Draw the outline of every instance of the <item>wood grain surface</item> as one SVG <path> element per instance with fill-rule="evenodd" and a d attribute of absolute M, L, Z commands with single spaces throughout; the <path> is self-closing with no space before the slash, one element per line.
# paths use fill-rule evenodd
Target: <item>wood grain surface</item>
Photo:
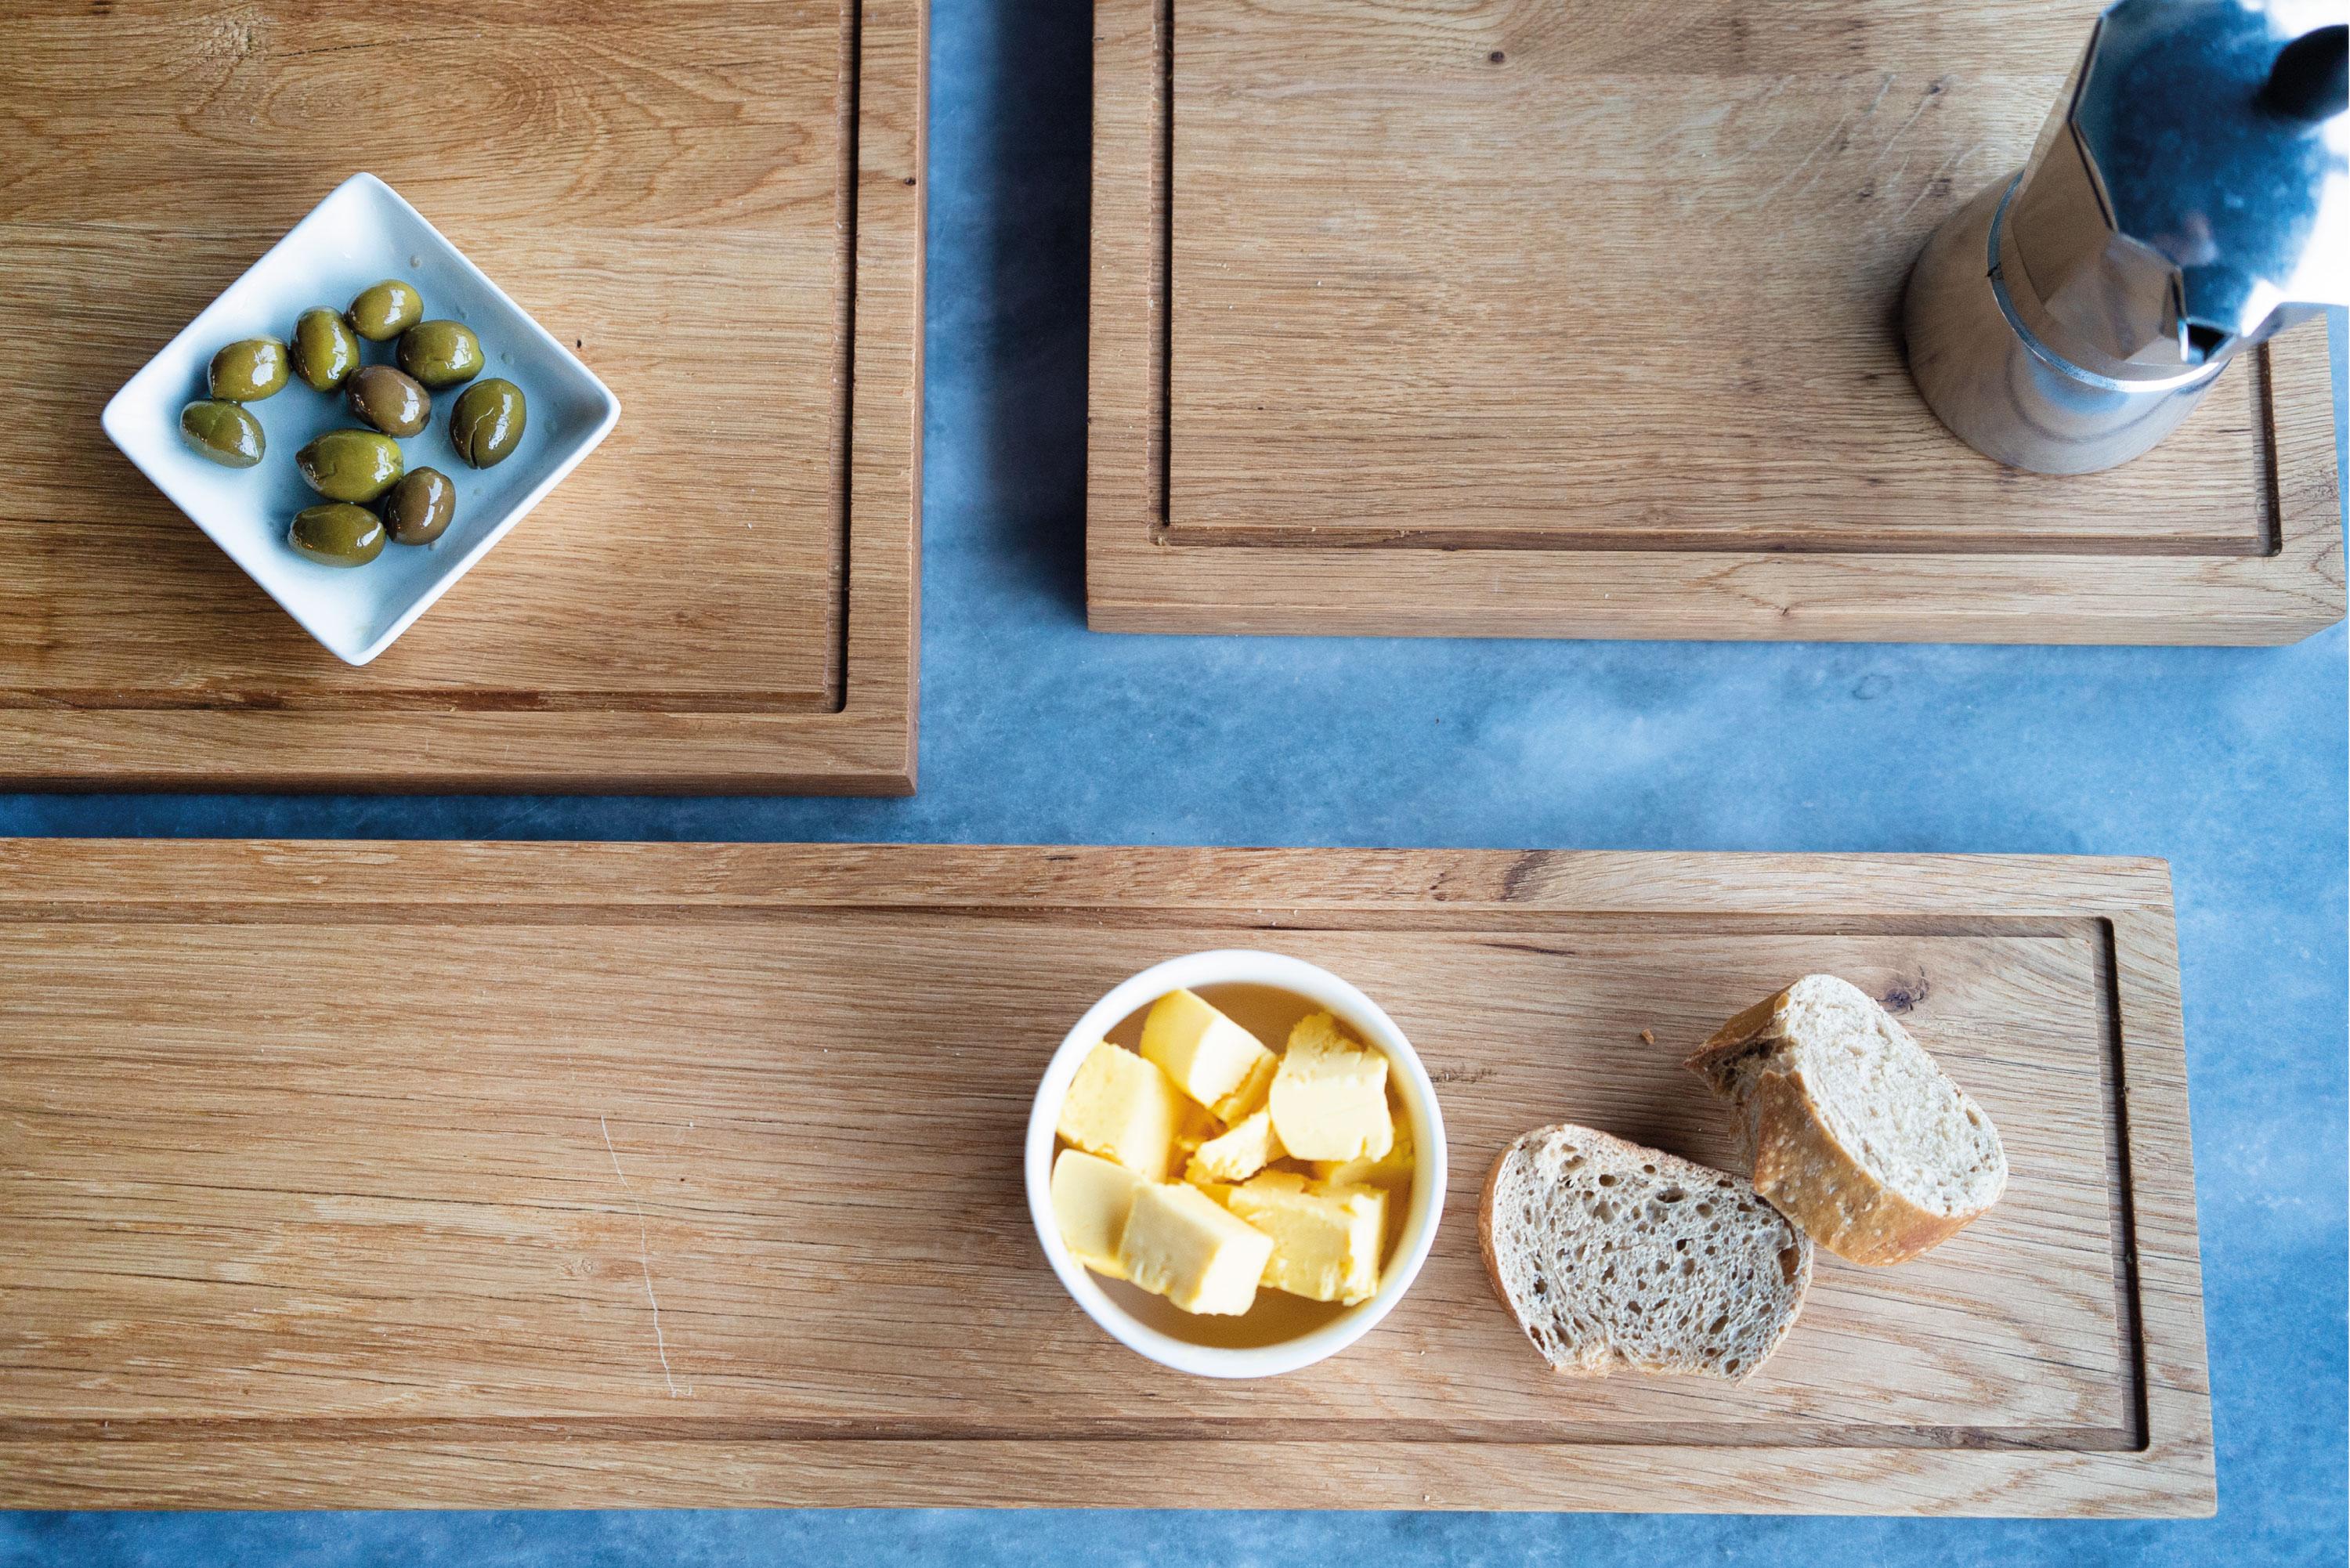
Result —
<path fill-rule="evenodd" d="M 13 381 L 47 415 L 0 428 L 0 458 L 15 481 L 0 502 L 0 778 L 47 786 L 906 792 L 913 784 L 924 0 L 682 0 L 478 5 L 281 0 L 200 13 L 160 0 L 35 4 L 14 11 L 0 85 L 0 317 L 20 324 Z M 608 441 L 382 658 L 356 670 L 324 652 L 105 441 L 98 412 L 113 389 L 333 186 L 360 168 L 380 174 L 616 389 L 627 412 Z"/>
<path fill-rule="evenodd" d="M 0 1502 L 45 1506 L 828 1503 L 1557 1508 L 2118 1514 L 2210 1512 L 2214 1490 L 2172 912 L 2159 862 L 2071 859 L 1180 849 L 22 841 L 0 844 Z M 1168 955 L 1225 944 L 1294 952 L 1360 983 L 1413 1039 L 1436 1080 L 1453 1152 L 1449 1208 L 1430 1262 L 1390 1319 L 1342 1355 L 1289 1377 L 1241 1385 L 1185 1378 L 1116 1345 L 1066 1297 L 1035 1247 L 1020 1181 L 1021 1135 L 1037 1075 L 1068 1024 L 1117 980 Z M 1493 1302 L 1477 1255 L 1473 1207 L 1484 1168 L 1526 1127 L 1570 1117 L 1719 1164 L 1736 1160 L 1727 1116 L 1679 1060 L 1737 1008 L 1816 968 L 1845 974 L 1894 1007 L 2001 1125 L 2014 1175 L 1989 1217 L 1917 1264 L 1875 1272 L 1826 1258 L 1788 1345 L 1752 1384 L 1556 1377 Z"/>
<path fill-rule="evenodd" d="M 1830 3 L 1760 14 L 1734 5 L 1362 4 L 1357 0 L 1102 0 L 1097 7 L 1088 600 L 1097 628 L 1141 630 L 2164 642 L 2292 640 L 2343 616 L 2343 555 L 2323 331 L 2303 329 L 2247 356 L 2170 441 L 2121 470 L 2074 478 L 2024 475 L 1974 454 L 1939 426 L 1908 379 L 1898 314 L 1908 267 L 1942 217 L 2020 163 L 2085 36 L 2096 3 Z"/>

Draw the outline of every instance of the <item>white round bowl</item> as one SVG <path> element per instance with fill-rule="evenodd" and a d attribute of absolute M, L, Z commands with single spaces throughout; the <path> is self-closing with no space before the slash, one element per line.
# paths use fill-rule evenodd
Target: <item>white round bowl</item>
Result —
<path fill-rule="evenodd" d="M 1032 1217 L 1045 1255 L 1064 1286 L 1092 1319 L 1125 1345 L 1161 1365 L 1201 1376 L 1256 1378 L 1296 1370 L 1336 1354 L 1364 1335 L 1391 1311 L 1416 1278 L 1431 1247 L 1443 1211 L 1447 1159 L 1442 1122 L 1431 1080 L 1414 1049 L 1390 1018 L 1357 988 L 1319 967 L 1288 956 L 1246 949 L 1199 952 L 1157 964 L 1115 987 L 1078 1020 L 1050 1060 L 1034 1101 L 1025 1144 L 1025 1179 Z M 1118 1300 L 1066 1248 L 1053 1211 L 1049 1189 L 1059 1109 L 1084 1055 L 1122 1022 L 1169 992 L 1239 984 L 1266 987 L 1292 993 L 1328 1011 L 1364 1042 L 1384 1054 L 1409 1118 L 1416 1161 L 1409 1205 L 1376 1294 L 1293 1336 L 1263 1345 L 1232 1345 L 1198 1343 L 1156 1328 Z M 1243 1318 L 1202 1318 L 1201 1325 L 1237 1324 Z"/>

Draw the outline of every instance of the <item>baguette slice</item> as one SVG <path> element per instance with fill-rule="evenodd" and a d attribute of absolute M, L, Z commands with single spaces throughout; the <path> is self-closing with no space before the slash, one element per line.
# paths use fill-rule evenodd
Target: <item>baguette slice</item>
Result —
<path fill-rule="evenodd" d="M 1776 1350 L 1799 1313 L 1811 1276 L 1812 1249 L 1803 1234 L 1737 1177 L 1584 1127 L 1563 1123 L 1523 1135 L 1504 1151 L 1486 1180 L 1478 1228 L 1486 1266 L 1503 1303 L 1555 1371 L 1603 1376 L 1619 1366 L 1646 1373 L 1705 1375 L 1743 1382 Z"/>
<path fill-rule="evenodd" d="M 1731 1020 L 1687 1064 L 1742 1112 L 1756 1188 L 1824 1248 L 1856 1264 L 1888 1265 L 1907 1261 L 1939 1244 L 1987 1210 L 2004 1190 L 2008 1164 L 1991 1120 L 1873 998 L 1842 979 L 1811 975 Z"/>

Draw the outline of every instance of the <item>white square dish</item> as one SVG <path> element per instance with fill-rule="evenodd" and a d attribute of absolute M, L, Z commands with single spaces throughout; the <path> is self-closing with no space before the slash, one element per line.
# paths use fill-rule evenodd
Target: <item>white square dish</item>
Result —
<path fill-rule="evenodd" d="M 363 171 L 338 186 L 133 376 L 106 406 L 101 421 L 109 439 L 154 484 L 323 646 L 355 667 L 374 659 L 586 457 L 617 424 L 620 404 L 606 386 L 380 179 Z M 299 476 L 294 453 L 322 431 L 358 425 L 338 394 L 318 394 L 295 378 L 275 396 L 246 405 L 264 428 L 266 450 L 261 464 L 244 471 L 219 466 L 188 449 L 177 422 L 183 405 L 204 395 L 205 370 L 213 353 L 229 343 L 265 334 L 290 341 L 296 317 L 315 306 L 340 310 L 369 284 L 396 276 L 421 293 L 425 318 L 462 320 L 478 334 L 487 363 L 484 374 L 514 380 L 527 400 L 527 425 L 518 449 L 497 466 L 475 471 L 457 456 L 448 433 L 448 412 L 462 388 L 433 394 L 432 420 L 421 434 L 400 441 L 407 468 L 433 467 L 451 477 L 456 492 L 455 521 L 432 545 L 389 545 L 378 559 L 357 569 L 321 566 L 296 554 L 285 537 L 294 513 L 320 500 Z M 367 362 L 387 361 L 391 344 L 368 344 Z"/>

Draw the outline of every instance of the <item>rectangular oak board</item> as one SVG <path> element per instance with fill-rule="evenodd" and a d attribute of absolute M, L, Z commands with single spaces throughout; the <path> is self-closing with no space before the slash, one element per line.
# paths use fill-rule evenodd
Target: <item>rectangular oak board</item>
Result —
<path fill-rule="evenodd" d="M 905 793 L 912 789 L 917 673 L 925 0 L 532 0 L 487 12 L 459 1 L 269 0 L 198 15 L 165 0 L 39 1 L 12 16 L 0 133 L 0 315 L 44 328 L 16 333 L 16 391 L 47 411 L 0 429 L 0 460 L 14 481 L 0 500 L 0 787 Z M 98 412 L 127 377 L 326 193 L 359 169 L 380 175 L 615 389 L 625 410 L 612 437 L 394 646 L 366 669 L 349 669 L 316 645 L 104 440 Z"/>
<path fill-rule="evenodd" d="M 2160 862 L 2094 859 L 1144 848 L 19 841 L 0 844 L 0 1506 L 1036 1505 L 1777 1511 L 2118 1515 L 2209 1513 L 2215 1489 L 2172 909 Z M 1341 1355 L 1253 1384 L 1197 1380 L 1141 1360 L 1082 1316 L 1043 1261 L 1022 1192 L 1022 1128 L 1044 1063 L 1081 1012 L 1118 980 L 1166 956 L 1235 944 L 1300 955 L 1357 982 L 1390 1012 L 1431 1069 L 1451 1139 L 1450 1194 L 1432 1256 L 1391 1317 Z M 1811 970 L 1840 972 L 1894 1006 L 2002 1127 L 2013 1177 L 1989 1216 L 1918 1262 L 1872 1271 L 1821 1255 L 1807 1307 L 1779 1355 L 1750 1384 L 1552 1374 L 1492 1298 L 1478 1254 L 1474 1207 L 1484 1170 L 1519 1131 L 1572 1118 L 1716 1164 L 1737 1163 L 1728 1116 L 1679 1059 L 1735 1010 Z"/>
<path fill-rule="evenodd" d="M 1835 0 L 1789 10 L 1711 0 L 1563 5 L 1505 0 L 1098 0 L 1096 25 L 1087 545 L 1090 624 L 1128 631 L 2154 643 L 2292 641 L 2344 617 L 2344 559 L 2324 330 L 2313 323 L 2244 355 L 2185 426 L 2145 458 L 2101 475 L 2030 476 L 1980 457 L 1942 429 L 1911 385 L 1899 340 L 1899 302 L 1910 263 L 1942 217 L 2018 167 L 2087 36 L 2098 0 Z"/>

